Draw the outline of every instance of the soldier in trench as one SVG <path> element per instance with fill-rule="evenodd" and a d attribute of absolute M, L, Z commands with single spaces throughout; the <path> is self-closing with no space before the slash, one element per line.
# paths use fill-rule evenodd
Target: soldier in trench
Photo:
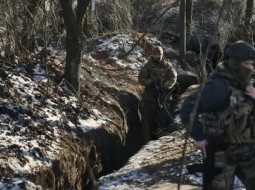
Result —
<path fill-rule="evenodd" d="M 247 190 L 253 190 L 255 186 L 255 106 L 255 92 L 254 83 L 251 81 L 254 70 L 255 50 L 251 44 L 243 41 L 238 41 L 225 48 L 223 64 L 219 65 L 210 76 L 206 82 L 203 88 L 196 91 L 187 97 L 184 102 L 181 109 L 180 114 L 183 124 L 187 127 L 191 127 L 191 136 L 195 139 L 197 148 L 203 153 L 203 190 L 230 190 L 234 189 L 234 179 L 236 175 L 242 182 Z M 201 93 L 198 102 L 196 116 L 190 120 L 192 114 L 198 93 Z M 194 118 L 194 123 L 189 123 L 191 122 Z"/>
<path fill-rule="evenodd" d="M 154 140 L 158 138 L 158 130 L 159 126 L 162 129 L 167 126 L 161 126 L 165 124 L 170 125 L 169 120 L 171 116 L 167 113 L 160 110 L 169 108 L 163 107 L 168 104 L 170 100 L 166 100 L 166 98 L 170 98 L 170 94 L 169 94 L 171 90 L 175 84 L 177 79 L 177 74 L 173 66 L 169 62 L 165 61 L 162 47 L 156 46 L 152 51 L 152 55 L 148 62 L 144 66 L 139 73 L 138 80 L 141 85 L 146 86 L 143 94 L 142 115 L 143 124 L 143 128 L 149 130 L 147 134 L 150 140 Z"/>

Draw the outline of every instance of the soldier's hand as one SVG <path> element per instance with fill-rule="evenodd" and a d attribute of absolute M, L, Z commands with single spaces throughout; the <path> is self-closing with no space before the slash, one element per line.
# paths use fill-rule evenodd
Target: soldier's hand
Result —
<path fill-rule="evenodd" d="M 254 100 L 255 100 L 255 88 L 252 86 L 247 86 L 246 89 L 245 94 L 249 96 Z"/>
<path fill-rule="evenodd" d="M 196 141 L 196 145 L 197 147 L 202 153 L 205 159 L 207 157 L 206 148 L 207 141 L 205 140 L 201 140 L 203 141 Z"/>

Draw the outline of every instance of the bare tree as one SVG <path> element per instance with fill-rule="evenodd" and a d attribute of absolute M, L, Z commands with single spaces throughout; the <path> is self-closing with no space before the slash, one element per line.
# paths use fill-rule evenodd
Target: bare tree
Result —
<path fill-rule="evenodd" d="M 184 56 L 186 52 L 186 0 L 181 0 L 180 7 L 180 43 L 179 54 L 179 58 L 181 61 L 184 60 Z"/>
<path fill-rule="evenodd" d="M 187 44 L 187 28 L 188 30 L 188 35 L 190 35 L 191 14 L 192 13 L 186 11 L 192 11 L 191 7 L 189 7 L 192 6 L 192 0 L 181 0 L 180 7 L 180 38 L 179 55 L 179 60 L 182 68 L 186 70 L 186 69 L 190 67 L 188 65 L 185 61 L 185 57 Z M 188 17 L 189 20 L 187 20 L 187 15 Z M 188 9 L 187 10 L 187 6 L 189 6 Z M 189 3 L 186 2 L 189 1 Z M 188 27 L 187 25 L 188 23 Z"/>
<path fill-rule="evenodd" d="M 247 0 L 246 3 L 246 10 L 245 21 L 245 25 L 248 29 L 250 27 L 252 15 L 253 13 L 253 0 Z"/>
<path fill-rule="evenodd" d="M 48 43 L 58 40 L 57 38 L 62 31 L 59 31 L 59 27 L 61 23 L 61 20 L 57 14 L 59 11 L 59 6 L 55 1 L 49 0 L 42 1 L 42 0 L 35 1 L 33 0 L 21 0 L 19 1 L 0 1 L 0 23 L 1 27 L 0 32 L 0 48 L 4 58 L 9 60 L 14 61 L 15 57 L 28 56 L 26 55 L 30 53 L 36 51 L 41 51 L 41 48 L 46 48 L 45 43 L 45 33 L 47 33 Z"/>
<path fill-rule="evenodd" d="M 74 2 L 78 4 L 73 9 L 73 1 L 67 0 L 60 0 L 61 7 L 63 11 L 63 15 L 64 21 L 66 28 L 66 61 L 64 77 L 65 79 L 71 86 L 76 92 L 80 90 L 79 74 L 81 58 L 81 53 L 82 49 L 81 40 L 82 34 L 85 15 L 87 8 L 90 4 L 90 0 L 80 0 L 74 1 Z"/>
<path fill-rule="evenodd" d="M 35 16 L 38 8 L 41 3 L 41 1 L 37 1 L 29 0 L 27 2 L 27 12 L 23 15 L 23 25 L 21 33 L 21 42 L 22 43 L 18 44 L 25 48 L 32 51 L 34 48 L 34 40 L 35 36 L 32 36 L 32 35 L 29 28 L 33 25 L 33 19 Z"/>
<path fill-rule="evenodd" d="M 193 11 L 193 0 L 187 0 L 186 3 L 186 39 L 188 45 L 191 35 L 191 26 Z"/>

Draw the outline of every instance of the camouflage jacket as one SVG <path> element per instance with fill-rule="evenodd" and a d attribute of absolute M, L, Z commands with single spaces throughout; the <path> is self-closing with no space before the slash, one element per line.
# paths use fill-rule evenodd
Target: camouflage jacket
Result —
<path fill-rule="evenodd" d="M 164 91 L 167 92 L 175 85 L 177 78 L 177 74 L 174 68 L 171 64 L 172 63 L 167 62 L 163 59 L 161 62 L 157 62 L 152 59 L 154 58 L 150 58 L 149 60 L 141 70 L 138 77 L 138 80 L 141 85 L 145 86 L 144 98 L 147 100 L 151 100 L 155 99 L 155 98 L 154 94 L 156 89 L 151 85 L 156 84 L 159 89 Z"/>

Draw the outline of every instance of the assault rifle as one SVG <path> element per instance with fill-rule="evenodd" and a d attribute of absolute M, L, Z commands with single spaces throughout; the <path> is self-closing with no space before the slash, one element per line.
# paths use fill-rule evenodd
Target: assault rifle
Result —
<path fill-rule="evenodd" d="M 171 120 L 171 122 L 173 122 L 173 118 L 169 110 L 166 105 L 167 100 L 172 93 L 174 89 L 173 87 L 169 92 L 167 92 L 163 89 L 162 85 L 155 85 L 155 88 L 157 92 L 156 92 L 158 96 L 157 97 L 158 104 L 160 108 L 160 111 L 157 117 L 159 118 L 160 114 L 164 111 L 165 111 Z M 165 95 L 165 97 L 163 101 L 161 100 L 161 96 L 162 96 Z"/>

